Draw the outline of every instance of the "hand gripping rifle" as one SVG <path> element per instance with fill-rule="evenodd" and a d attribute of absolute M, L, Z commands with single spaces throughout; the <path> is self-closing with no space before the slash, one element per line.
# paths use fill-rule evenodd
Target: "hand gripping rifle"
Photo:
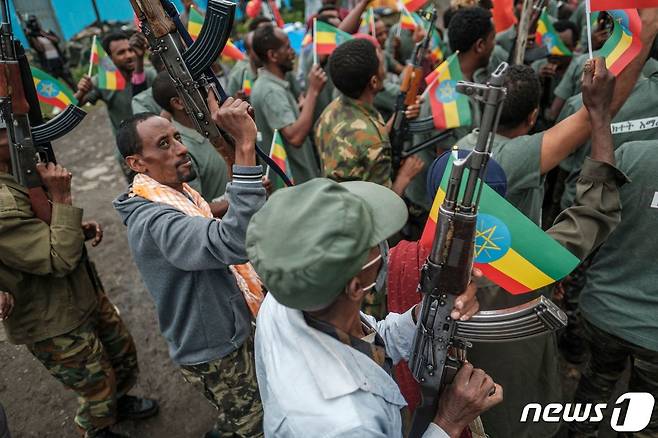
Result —
<path fill-rule="evenodd" d="M 406 108 L 415 103 L 423 76 L 422 63 L 427 54 L 436 17 L 436 10 L 432 9 L 424 18 L 428 20 L 430 24 L 424 39 L 415 46 L 410 62 L 406 65 L 402 74 L 402 81 L 396 102 L 393 125 L 390 137 L 392 148 L 392 160 L 393 174 L 397 173 L 403 159 L 424 149 L 431 146 L 447 137 L 452 130 L 444 131 L 418 145 L 410 146 L 412 134 L 429 132 L 434 129 L 433 118 L 429 117 L 424 119 L 409 121 L 406 117 Z"/>
<path fill-rule="evenodd" d="M 51 208 L 35 165 L 40 162 L 56 162 L 53 150 L 50 142 L 68 133 L 83 120 L 86 113 L 76 106 L 70 105 L 56 117 L 44 123 L 31 73 L 24 49 L 19 41 L 14 38 L 11 27 L 11 19 L 7 0 L 0 0 L 2 18 L 0 25 L 0 116 L 7 126 L 13 175 L 19 183 L 27 188 L 33 210 L 38 218 L 50 224 Z"/>
<path fill-rule="evenodd" d="M 476 146 L 466 158 L 454 160 L 444 201 L 440 208 L 432 250 L 422 269 L 419 289 L 423 296 L 420 313 L 409 363 L 410 369 L 421 388 L 422 402 L 415 410 L 410 437 L 415 438 L 422 436 L 435 415 L 438 404 L 439 394 L 444 384 L 450 383 L 466 357 L 466 349 L 471 346 L 470 341 L 485 342 L 501 342 L 527 338 L 566 326 L 566 315 L 549 300 L 542 297 L 520 306 L 501 310 L 480 312 L 467 322 L 454 321 L 450 316 L 456 298 L 469 284 L 473 264 L 477 213 L 482 183 L 506 92 L 502 84 L 507 64 L 503 63 L 495 71 L 486 85 L 460 81 L 456 87 L 459 92 L 472 96 L 485 105 Z"/>
<path fill-rule="evenodd" d="M 196 130 L 208 139 L 222 155 L 232 153 L 233 139 L 213 122 L 207 102 L 208 93 L 213 93 L 221 104 L 228 97 L 210 67 L 221 53 L 228 40 L 233 23 L 236 4 L 223 0 L 209 0 L 203 25 L 197 41 L 193 41 L 182 22 L 174 4 L 169 0 L 130 0 L 136 15 L 141 23 L 141 29 L 149 43 L 152 53 L 160 57 L 174 83 L 188 113 L 196 126 Z M 288 186 L 292 184 L 280 167 L 256 145 L 256 152 L 283 180 Z"/>

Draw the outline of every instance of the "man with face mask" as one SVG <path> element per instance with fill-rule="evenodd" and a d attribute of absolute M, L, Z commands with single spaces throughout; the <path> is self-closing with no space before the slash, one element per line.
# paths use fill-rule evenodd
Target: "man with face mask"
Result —
<path fill-rule="evenodd" d="M 317 65 L 313 66 L 308 76 L 309 85 L 301 112 L 297 101 L 286 78 L 286 73 L 292 71 L 295 58 L 295 54 L 291 46 L 287 35 L 281 29 L 271 26 L 262 26 L 255 31 L 253 39 L 253 49 L 264 66 L 258 70 L 258 79 L 254 85 L 250 100 L 254 108 L 258 129 L 262 137 L 262 146 L 268 153 L 276 129 L 282 136 L 295 183 L 302 183 L 320 175 L 318 161 L 309 135 L 313 125 L 313 115 L 319 95 L 327 80 L 325 72 Z"/>
<path fill-rule="evenodd" d="M 406 207 L 400 198 L 387 188 L 370 182 L 354 181 L 339 184 L 327 179 L 319 178 L 302 185 L 278 191 L 252 219 L 247 230 L 246 248 L 251 261 L 270 291 L 258 315 L 256 341 L 256 370 L 264 408 L 264 430 L 267 437 L 345 437 L 349 438 L 402 437 L 403 429 L 400 411 L 406 404 L 391 374 L 392 364 L 409 357 L 414 336 L 418 307 L 403 314 L 391 313 L 381 322 L 360 312 L 364 298 L 374 291 L 382 291 L 385 280 L 387 262 L 385 240 L 400 229 L 406 221 Z M 502 401 L 502 388 L 481 370 L 466 363 L 442 394 L 435 418 L 424 434 L 425 438 L 459 437 L 464 429 L 482 412 Z M 479 307 L 473 297 L 476 288 L 472 284 L 457 299 L 451 317 L 468 319 Z M 337 215 L 340 211 L 340 220 L 326 220 Z"/>
<path fill-rule="evenodd" d="M 221 221 L 214 219 L 209 205 L 188 183 L 196 177 L 191 158 L 176 127 L 166 119 L 150 113 L 141 113 L 123 122 L 117 137 L 118 146 L 128 166 L 137 173 L 129 191 L 115 200 L 114 205 L 127 227 L 129 243 L 134 260 L 155 303 L 161 330 L 168 343 L 171 359 L 180 366 L 185 379 L 199 389 L 219 411 L 216 426 L 221 436 L 242 437 L 262 437 L 262 410 L 254 374 L 251 314 L 244 296 L 243 284 L 249 281 L 241 269 L 247 260 L 244 241 L 248 221 L 265 201 L 265 190 L 261 181 L 262 169 L 256 165 L 255 149 L 256 127 L 248 112 L 249 103 L 229 97 L 219 109 L 214 99 L 209 100 L 213 120 L 235 139 L 235 161 L 232 181 L 225 187 L 229 208 Z"/>

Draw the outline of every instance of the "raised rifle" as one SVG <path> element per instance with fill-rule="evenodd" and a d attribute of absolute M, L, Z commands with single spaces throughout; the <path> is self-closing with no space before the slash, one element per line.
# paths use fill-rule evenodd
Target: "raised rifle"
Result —
<path fill-rule="evenodd" d="M 188 113 L 195 124 L 196 130 L 210 141 L 220 154 L 230 157 L 233 153 L 234 140 L 223 130 L 213 122 L 207 102 L 208 93 L 213 93 L 221 104 L 228 97 L 213 72 L 211 67 L 222 51 L 228 40 L 233 23 L 236 4 L 231 2 L 222 0 L 209 0 L 203 25 L 197 40 L 193 41 L 184 25 L 174 4 L 169 0 L 130 0 L 134 11 L 141 24 L 141 30 L 146 37 L 152 53 L 160 57 L 176 88 Z M 256 152 L 282 179 L 288 186 L 292 184 L 280 167 L 256 145 Z"/>
<path fill-rule="evenodd" d="M 466 353 L 472 342 L 502 342 L 532 337 L 566 326 L 566 315 L 548 299 L 542 297 L 520 306 L 501 310 L 480 312 L 468 321 L 454 321 L 450 316 L 456 297 L 465 290 L 470 282 L 474 256 L 475 236 L 478 207 L 484 176 L 506 91 L 502 85 L 507 63 L 502 63 L 485 85 L 461 81 L 457 85 L 457 91 L 473 97 L 484 106 L 477 142 L 472 152 L 465 159 L 456 159 L 453 163 L 444 200 L 440 208 L 432 249 L 421 271 L 419 289 L 423 296 L 409 363 L 410 370 L 420 385 L 422 399 L 414 414 L 410 438 L 420 438 L 435 415 L 440 392 L 445 384 L 450 383 L 466 358 Z"/>
<path fill-rule="evenodd" d="M 87 114 L 77 106 L 70 105 L 56 117 L 44 123 L 28 62 L 22 44 L 14 37 L 11 27 L 11 19 L 7 0 L 0 0 L 2 19 L 0 23 L 0 116 L 6 124 L 9 142 L 13 176 L 22 186 L 27 187 L 33 211 L 38 218 L 47 223 L 51 221 L 51 207 L 36 168 L 38 162 L 56 162 L 51 142 L 74 129 Z"/>
<path fill-rule="evenodd" d="M 430 45 L 432 32 L 435 26 L 436 10 L 432 8 L 430 12 L 424 14 L 424 18 L 430 22 L 425 38 L 415 46 L 411 59 L 406 65 L 402 74 L 402 81 L 396 102 L 393 125 L 390 136 L 392 151 L 392 160 L 393 174 L 397 173 L 403 159 L 424 149 L 431 146 L 447 137 L 452 130 L 447 130 L 417 145 L 411 146 L 412 136 L 415 133 L 431 132 L 434 128 L 432 117 L 409 121 L 406 116 L 406 108 L 415 103 L 423 76 L 423 70 L 422 63 L 425 58 Z"/>

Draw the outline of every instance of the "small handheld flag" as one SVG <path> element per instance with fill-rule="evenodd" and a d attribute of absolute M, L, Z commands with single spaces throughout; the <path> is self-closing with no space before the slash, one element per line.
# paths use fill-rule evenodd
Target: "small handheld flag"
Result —
<path fill-rule="evenodd" d="M 437 31 L 431 35 L 430 52 L 429 52 L 433 65 L 436 65 L 444 61 L 444 54 L 442 48 L 441 49 L 442 44 L 441 39 Z"/>
<path fill-rule="evenodd" d="M 538 21 L 537 25 L 536 40 L 537 44 L 545 46 L 550 55 L 563 56 L 572 56 L 572 52 L 566 46 L 555 29 L 545 7 L 544 8 Z"/>
<path fill-rule="evenodd" d="M 554 283 L 570 273 L 579 264 L 579 260 L 485 183 L 482 189 L 476 227 L 474 266 L 480 269 L 487 278 L 514 295 L 526 293 Z M 454 151 L 447 166 L 419 244 L 428 250 L 432 247 L 439 210 L 445 196 L 445 192 L 456 151 Z"/>
<path fill-rule="evenodd" d="M 421 18 L 417 14 L 413 14 L 406 9 L 403 5 L 400 5 L 401 10 L 400 13 L 400 28 L 408 30 L 413 31 L 415 30 L 417 26 L 421 24 L 420 22 Z"/>
<path fill-rule="evenodd" d="M 605 44 L 599 51 L 599 55 L 605 58 L 607 68 L 616 76 L 638 55 L 642 48 L 642 43 L 640 39 L 640 35 L 642 30 L 642 24 L 637 10 L 631 9 L 613 10 L 607 12 L 613 18 L 613 29 L 611 34 Z"/>
<path fill-rule="evenodd" d="M 287 157 L 287 153 L 284 146 L 282 138 L 277 129 L 276 131 L 275 129 L 273 137 L 269 156 L 280 168 L 294 185 L 294 183 L 289 162 Z M 272 182 L 275 189 L 279 189 L 287 186 L 282 179 L 277 175 L 271 175 L 270 168 L 269 166 L 266 173 L 266 178 L 275 178 Z"/>
<path fill-rule="evenodd" d="M 30 67 L 31 72 L 39 101 L 45 104 L 53 106 L 64 110 L 70 103 L 76 105 L 78 102 L 73 93 L 67 86 L 50 75 L 35 67 Z"/>
<path fill-rule="evenodd" d="M 353 38 L 352 35 L 324 22 L 315 20 L 315 26 L 316 30 L 314 39 L 316 46 L 316 53 L 319 55 L 330 55 L 336 47 L 344 42 Z"/>
<path fill-rule="evenodd" d="M 109 55 L 105 52 L 100 43 L 96 38 L 94 38 L 91 53 L 90 64 L 98 66 L 98 81 L 97 85 L 99 89 L 116 90 L 123 90 L 126 86 L 126 81 L 123 75 L 113 63 Z"/>
<path fill-rule="evenodd" d="M 194 6 L 192 6 L 189 13 L 187 29 L 192 39 L 195 40 L 197 39 L 201 31 L 202 26 L 204 21 L 204 17 L 202 13 Z"/>
<path fill-rule="evenodd" d="M 237 48 L 233 42 L 229 39 L 226 44 L 222 51 L 221 56 L 226 57 L 232 59 L 236 61 L 245 60 L 245 54 Z"/>
<path fill-rule="evenodd" d="M 403 7 L 407 9 L 406 10 L 410 12 L 414 12 L 419 9 L 427 3 L 427 0 L 402 0 Z"/>
<path fill-rule="evenodd" d="M 250 73 L 249 72 L 245 72 L 242 83 L 242 90 L 248 98 L 250 96 L 252 87 L 252 78 Z"/>
<path fill-rule="evenodd" d="M 358 33 L 368 34 L 373 35 L 371 36 L 376 37 L 375 30 L 375 17 L 374 12 L 372 6 L 362 15 L 359 29 Z"/>
<path fill-rule="evenodd" d="M 425 78 L 427 84 L 434 125 L 438 130 L 443 130 L 471 124 L 472 117 L 468 97 L 457 92 L 456 85 L 458 81 L 462 80 L 462 73 L 458 57 L 458 53 L 454 53 Z"/>

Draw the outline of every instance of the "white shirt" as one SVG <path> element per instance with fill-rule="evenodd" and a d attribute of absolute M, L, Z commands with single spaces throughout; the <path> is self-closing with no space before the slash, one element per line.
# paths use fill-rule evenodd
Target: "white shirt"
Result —
<path fill-rule="evenodd" d="M 307 325 L 301 311 L 281 306 L 270 293 L 265 299 L 259 311 L 255 342 L 256 369 L 261 397 L 264 409 L 264 432 L 266 437 L 363 438 L 402 437 L 402 423 L 400 410 L 406 403 L 395 381 L 371 358 L 334 338 Z M 415 328 L 410 310 L 403 314 L 390 313 L 385 320 L 377 322 L 373 317 L 363 315 L 384 340 L 388 356 L 396 363 L 408 358 L 412 345 Z M 432 423 L 422 438 L 450 438 L 441 428 Z"/>

